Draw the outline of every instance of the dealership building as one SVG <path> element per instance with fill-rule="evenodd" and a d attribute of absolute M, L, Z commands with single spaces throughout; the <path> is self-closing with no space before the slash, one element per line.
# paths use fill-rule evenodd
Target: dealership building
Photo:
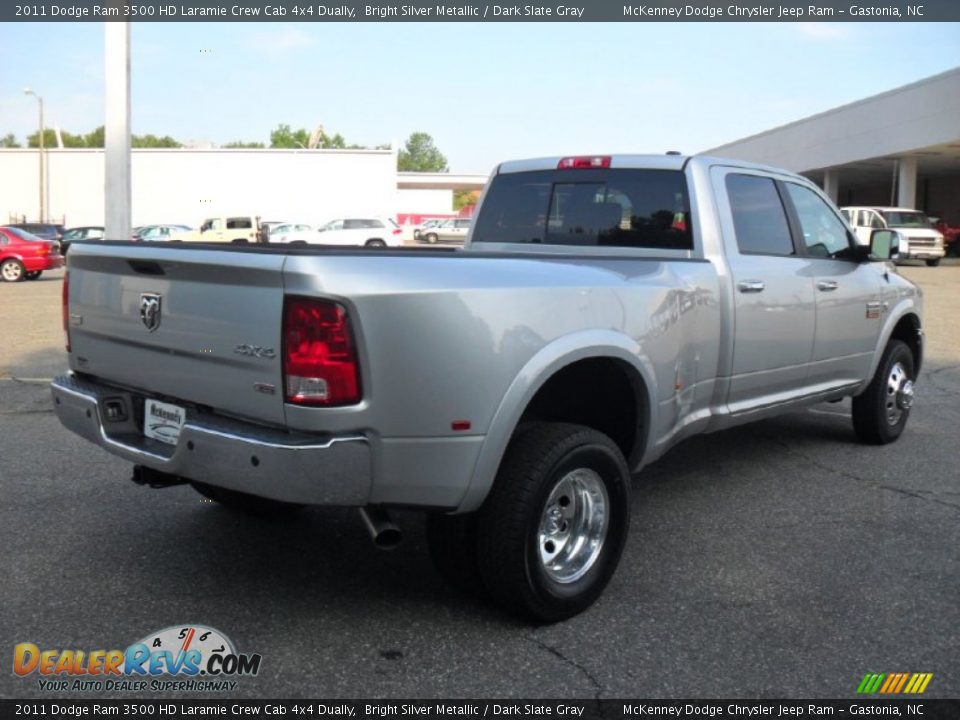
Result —
<path fill-rule="evenodd" d="M 805 175 L 818 183 L 838 205 L 872 205 L 917 208 L 944 218 L 949 224 L 960 225 L 960 68 L 937 75 L 706 151 L 709 154 L 752 161 L 784 168 Z"/>
<path fill-rule="evenodd" d="M 256 214 L 267 220 L 289 220 L 316 224 L 346 215 L 420 216 L 451 214 L 453 190 L 481 188 L 486 175 L 446 173 L 398 173 L 396 150 L 250 149 L 135 149 L 131 151 L 132 224 L 179 223 L 198 226 L 205 216 Z M 705 151 L 709 154 L 748 160 L 792 170 L 814 179 L 839 205 L 894 205 L 919 208 L 960 226 L 960 68 Z M 48 218 L 71 226 L 104 224 L 105 161 L 103 149 L 46 149 L 44 199 Z M 36 149 L 1 149 L 0 154 L 0 223 L 39 217 L 40 157 Z"/>

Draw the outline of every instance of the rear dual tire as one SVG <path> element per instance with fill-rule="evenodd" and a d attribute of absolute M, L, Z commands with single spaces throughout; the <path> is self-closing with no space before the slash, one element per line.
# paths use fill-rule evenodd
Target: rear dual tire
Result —
<path fill-rule="evenodd" d="M 584 426 L 561 423 L 536 423 L 517 435 L 508 447 L 495 482 L 482 508 L 475 514 L 428 518 L 428 539 L 432 557 L 442 575 L 455 587 L 474 592 L 481 590 L 503 608 L 541 622 L 554 622 L 572 617 L 589 607 L 601 594 L 617 567 L 629 528 L 629 472 L 621 451 L 607 436 Z"/>

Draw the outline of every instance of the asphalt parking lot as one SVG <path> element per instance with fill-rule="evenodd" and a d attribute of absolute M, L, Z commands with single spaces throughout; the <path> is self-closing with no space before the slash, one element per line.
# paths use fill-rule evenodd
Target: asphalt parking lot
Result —
<path fill-rule="evenodd" d="M 926 697 L 960 697 L 960 471 L 957 458 L 960 421 L 960 265 L 902 267 L 925 290 L 927 345 L 914 412 L 900 442 L 879 449 L 855 444 L 847 404 L 826 405 L 756 425 L 689 440 L 635 478 L 632 532 L 620 568 L 601 600 L 582 616 L 549 627 L 531 627 L 444 586 L 431 568 L 419 515 L 398 514 L 407 541 L 392 554 L 375 550 L 353 510 L 311 509 L 284 521 L 242 517 L 204 501 L 188 486 L 151 491 L 128 482 L 131 467 L 62 429 L 50 408 L 45 380 L 63 370 L 59 271 L 32 282 L 0 285 L 0 650 L 9 659 L 16 643 L 31 642 L 43 648 L 123 648 L 154 630 L 185 623 L 203 623 L 227 633 L 241 651 L 263 654 L 261 674 L 242 681 L 232 696 L 288 698 L 434 697 L 567 698 L 850 697 L 866 672 L 932 672 Z M 0 697 L 64 697 L 40 691 L 36 681 L 1 672 Z"/>

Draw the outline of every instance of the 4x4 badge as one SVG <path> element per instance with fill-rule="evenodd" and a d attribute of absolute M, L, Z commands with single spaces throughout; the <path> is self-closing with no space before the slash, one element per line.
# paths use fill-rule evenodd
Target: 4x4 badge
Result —
<path fill-rule="evenodd" d="M 161 295 L 157 293 L 142 293 L 140 297 L 140 317 L 142 322 L 149 332 L 153 332 L 160 326 L 161 320 Z"/>

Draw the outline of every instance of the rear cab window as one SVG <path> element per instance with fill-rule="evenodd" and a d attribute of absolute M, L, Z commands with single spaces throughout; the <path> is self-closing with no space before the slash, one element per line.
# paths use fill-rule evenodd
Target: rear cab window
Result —
<path fill-rule="evenodd" d="M 499 174 L 492 182 L 474 224 L 472 242 L 541 244 L 592 247 L 642 248 L 669 250 L 693 250 L 690 202 L 685 175 L 679 170 L 635 169 L 544 170 Z"/>

